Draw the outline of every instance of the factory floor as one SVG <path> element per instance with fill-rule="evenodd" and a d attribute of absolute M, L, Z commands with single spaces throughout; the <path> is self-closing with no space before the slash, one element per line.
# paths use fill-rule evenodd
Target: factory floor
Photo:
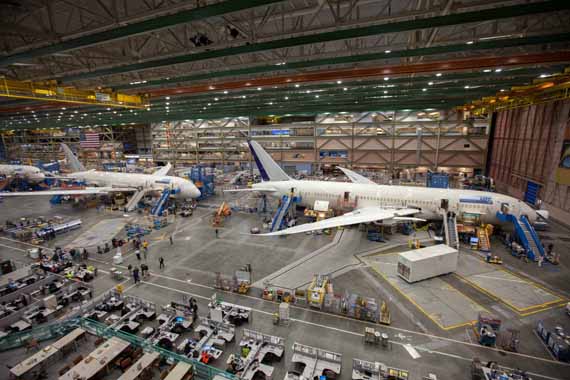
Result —
<path fill-rule="evenodd" d="M 471 360 L 477 356 L 484 362 L 492 360 L 509 367 L 526 369 L 539 379 L 570 379 L 570 366 L 554 360 L 533 332 L 537 320 L 543 320 L 550 326 L 561 325 L 570 333 L 570 319 L 559 305 L 546 307 L 533 314 L 522 316 L 499 299 L 493 298 L 456 275 L 443 276 L 440 280 L 502 319 L 505 328 L 511 327 L 520 330 L 520 354 L 502 352 L 477 344 L 471 325 L 444 330 L 434 322 L 433 316 L 424 314 L 406 295 L 397 289 L 371 265 L 364 263 L 337 274 L 333 280 L 335 293 L 342 295 L 345 291 L 388 301 L 392 317 L 391 326 L 373 325 L 389 335 L 393 343 L 390 350 L 363 344 L 364 328 L 372 324 L 341 316 L 295 306 L 291 308 L 292 322 L 287 326 L 273 326 L 272 315 L 277 309 L 277 304 L 263 300 L 256 296 L 222 292 L 213 288 L 217 271 L 228 276 L 245 264 L 252 264 L 253 282 L 265 278 L 332 242 L 336 235 L 300 235 L 278 238 L 253 237 L 248 235 L 251 227 L 261 225 L 260 215 L 237 212 L 227 219 L 217 238 L 210 224 L 214 208 L 198 207 L 192 217 L 176 219 L 175 223 L 148 236 L 150 247 L 147 260 L 152 275 L 137 287 L 129 280 L 123 283 L 126 293 L 139 296 L 160 305 L 189 296 L 197 298 L 201 317 L 207 314 L 207 301 L 216 293 L 225 301 L 254 308 L 252 321 L 243 327 L 286 338 L 287 344 L 284 360 L 278 363 L 273 378 L 281 379 L 289 365 L 292 354 L 290 348 L 294 341 L 344 354 L 341 379 L 350 379 L 353 358 L 382 362 L 387 365 L 409 370 L 413 380 L 432 373 L 443 379 L 469 378 Z M 568 244 L 562 237 L 570 234 L 563 226 L 554 225 L 547 233 L 560 235 L 552 236 L 556 251 L 561 252 L 561 265 L 538 268 L 536 264 L 522 262 L 510 256 L 498 241 L 493 241 L 493 253 L 502 257 L 505 262 L 504 268 L 548 289 L 565 299 L 570 295 Z M 0 222 L 24 216 L 57 215 L 82 218 L 83 227 L 58 238 L 49 245 L 65 245 L 102 220 L 123 217 L 121 213 L 104 214 L 93 210 L 75 210 L 68 205 L 52 206 L 44 198 L 22 200 L 6 199 L 1 206 Z M 114 287 L 118 282 L 111 279 L 108 273 L 112 265 L 111 252 L 103 255 L 91 254 L 92 263 L 98 266 L 101 274 L 92 282 L 98 295 Z M 0 257 L 29 262 L 25 251 L 29 246 L 1 237 L 0 242 Z M 20 349 L 0 354 L 0 360 L 9 357 L 9 365 L 27 357 Z M 374 248 L 362 232 L 360 246 L 346 250 L 348 255 Z M 125 261 L 121 268 L 140 264 L 132 252 L 124 252 Z M 223 368 L 226 355 L 237 350 L 236 342 L 225 348 L 225 355 L 213 365 Z M 158 257 L 164 257 L 166 266 L 163 270 L 159 268 Z M 385 251 L 386 255 L 406 248 L 393 248 Z M 380 248 L 391 244 L 390 240 L 386 243 L 374 243 Z M 239 327 L 236 337 L 238 341 L 242 334 Z M 313 272 L 318 273 L 321 268 L 313 267 Z M 173 235 L 173 245 L 168 241 Z"/>

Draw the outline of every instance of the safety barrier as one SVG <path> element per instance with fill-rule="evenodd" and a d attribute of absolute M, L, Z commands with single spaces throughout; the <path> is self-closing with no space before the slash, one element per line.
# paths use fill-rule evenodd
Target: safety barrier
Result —
<path fill-rule="evenodd" d="M 4 338 L 0 338 L 0 351 L 3 351 L 23 346 L 33 338 L 38 342 L 63 336 L 77 327 L 81 327 L 85 330 L 95 335 L 108 339 L 116 336 L 134 346 L 139 347 L 146 351 L 154 351 L 159 353 L 163 357 L 172 361 L 180 361 L 188 363 L 193 366 L 195 377 L 202 380 L 211 380 L 216 377 L 220 376 L 228 380 L 237 380 L 237 377 L 224 371 L 152 344 L 149 340 L 121 331 L 116 330 L 102 323 L 92 320 L 84 318 L 73 318 L 54 324 L 41 326 L 24 332 L 10 334 Z"/>

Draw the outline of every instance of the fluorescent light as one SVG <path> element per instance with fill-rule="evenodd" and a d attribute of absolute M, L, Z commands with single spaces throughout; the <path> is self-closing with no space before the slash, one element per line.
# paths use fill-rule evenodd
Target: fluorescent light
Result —
<path fill-rule="evenodd" d="M 315 98 L 319 98 L 319 95 L 315 95 Z"/>
<path fill-rule="evenodd" d="M 168 96 L 164 98 L 167 100 L 170 100 L 170 97 Z"/>
<path fill-rule="evenodd" d="M 507 90 L 504 89 L 500 89 L 500 92 L 504 92 Z"/>
<path fill-rule="evenodd" d="M 385 50 L 384 52 L 387 54 L 391 53 L 391 50 Z"/>
<path fill-rule="evenodd" d="M 257 87 L 257 90 L 260 91 L 263 89 L 261 87 Z"/>
<path fill-rule="evenodd" d="M 541 73 L 540 78 L 545 78 L 551 75 L 549 74 L 542 74 Z"/>
<path fill-rule="evenodd" d="M 496 69 L 495 68 L 495 72 L 500 72 L 503 70 L 500 68 Z"/>
<path fill-rule="evenodd" d="M 383 77 L 384 81 L 388 81 L 389 79 L 389 77 L 384 77 L 384 79 Z"/>
<path fill-rule="evenodd" d="M 424 92 L 427 91 L 427 88 L 422 88 L 423 93 Z"/>
<path fill-rule="evenodd" d="M 435 83 L 434 82 L 430 82 L 432 81 L 428 82 L 428 85 L 431 86 Z"/>
<path fill-rule="evenodd" d="M 467 85 L 463 87 L 466 89 L 469 89 L 470 87 L 471 86 Z"/>
<path fill-rule="evenodd" d="M 474 44 L 474 41 L 467 41 L 466 43 L 467 45 L 471 45 Z"/>
<path fill-rule="evenodd" d="M 287 96 L 285 96 L 284 99 L 287 100 L 290 98 Z"/>
<path fill-rule="evenodd" d="M 490 69 L 487 69 L 483 70 L 483 72 L 487 73 L 493 71 Z"/>
<path fill-rule="evenodd" d="M 299 84 L 295 84 L 296 89 L 297 88 L 301 86 Z"/>
<path fill-rule="evenodd" d="M 228 94 L 228 91 L 226 90 L 222 93 L 227 94 Z"/>
<path fill-rule="evenodd" d="M 342 84 L 342 81 L 341 80 L 337 80 L 336 84 L 337 83 L 338 84 Z"/>
<path fill-rule="evenodd" d="M 344 87 L 343 90 L 346 91 L 349 89 L 346 87 Z"/>
<path fill-rule="evenodd" d="M 437 72 L 436 77 L 441 77 L 442 75 L 442 73 L 438 73 Z"/>
<path fill-rule="evenodd" d="M 214 100 L 217 101 L 220 99 L 216 97 L 215 96 Z"/>

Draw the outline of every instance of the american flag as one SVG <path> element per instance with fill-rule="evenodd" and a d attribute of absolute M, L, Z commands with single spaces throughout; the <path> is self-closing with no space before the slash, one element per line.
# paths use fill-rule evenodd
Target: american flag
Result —
<path fill-rule="evenodd" d="M 98 148 L 100 147 L 99 134 L 100 133 L 94 132 L 85 132 L 80 135 L 80 147 L 83 148 Z"/>

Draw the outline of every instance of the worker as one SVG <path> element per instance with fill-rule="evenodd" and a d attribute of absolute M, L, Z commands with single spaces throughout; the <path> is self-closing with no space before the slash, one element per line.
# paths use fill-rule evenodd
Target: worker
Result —
<path fill-rule="evenodd" d="M 139 283 L 140 280 L 139 275 L 139 271 L 138 267 L 135 267 L 133 270 L 133 277 L 135 284 L 135 285 Z"/>
<path fill-rule="evenodd" d="M 129 264 L 127 268 L 129 273 L 129 276 L 133 277 L 132 276 L 132 270 L 133 268 L 131 264 Z"/>
<path fill-rule="evenodd" d="M 137 258 L 138 261 L 142 261 L 141 260 L 140 250 L 135 250 L 135 254 Z"/>
<path fill-rule="evenodd" d="M 215 235 L 217 239 L 219 236 L 218 237 L 219 233 L 219 232 L 217 228 L 215 230 Z"/>
<path fill-rule="evenodd" d="M 165 258 L 161 257 L 159 259 L 159 267 L 160 269 L 164 269 L 165 268 L 164 259 Z"/>
<path fill-rule="evenodd" d="M 173 245 L 173 237 L 171 234 L 169 237 L 170 244 Z"/>
<path fill-rule="evenodd" d="M 148 267 L 146 264 L 141 264 L 141 270 L 143 279 L 144 278 L 147 276 L 149 268 Z"/>
<path fill-rule="evenodd" d="M 145 262 L 147 260 L 148 250 L 144 250 L 143 253 Z"/>
<path fill-rule="evenodd" d="M 148 250 L 149 245 L 148 241 L 144 240 L 142 244 L 143 248 L 145 251 Z"/>
<path fill-rule="evenodd" d="M 486 257 L 486 262 L 489 263 L 490 263 L 492 257 L 491 252 L 487 252 Z"/>

